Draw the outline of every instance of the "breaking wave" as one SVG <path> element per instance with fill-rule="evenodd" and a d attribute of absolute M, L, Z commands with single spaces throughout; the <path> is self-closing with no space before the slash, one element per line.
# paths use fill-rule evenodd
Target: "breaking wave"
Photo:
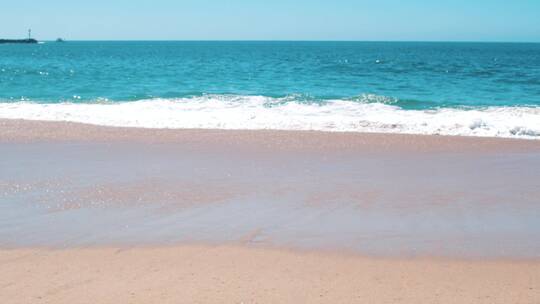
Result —
<path fill-rule="evenodd" d="M 125 102 L 112 102 L 100 101 L 93 103 L 40 103 L 28 101 L 0 103 L 0 118 L 54 121 L 66 121 L 108 126 L 155 128 L 249 129 L 296 130 L 425 134 L 497 137 L 540 139 L 540 107 L 529 106 L 414 109 L 405 109 L 396 105 L 396 99 L 374 95 L 363 95 L 356 98 L 344 100 L 330 100 L 314 102 L 292 96 L 280 98 L 259 96 L 205 95 L 186 98 L 162 99 L 153 99 Z"/>

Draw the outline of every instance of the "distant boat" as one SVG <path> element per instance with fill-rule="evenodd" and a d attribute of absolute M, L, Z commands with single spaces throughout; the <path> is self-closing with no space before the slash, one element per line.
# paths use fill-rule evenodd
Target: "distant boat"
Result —
<path fill-rule="evenodd" d="M 62 43 L 60 42 L 65 42 L 65 40 L 61 38 L 58 38 L 57 37 L 56 42 Z"/>

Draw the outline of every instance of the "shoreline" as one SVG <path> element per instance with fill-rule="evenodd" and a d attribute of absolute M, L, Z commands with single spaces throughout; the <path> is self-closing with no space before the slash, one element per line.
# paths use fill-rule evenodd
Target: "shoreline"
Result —
<path fill-rule="evenodd" d="M 220 144 L 231 144 L 230 139 L 239 144 L 251 141 L 255 145 L 264 145 L 266 141 L 278 140 L 297 149 L 301 144 L 294 144 L 298 139 L 302 139 L 302 145 L 309 149 L 315 147 L 323 149 L 333 146 L 336 142 L 340 142 L 339 148 L 352 149 L 359 146 L 365 147 L 371 145 L 374 150 L 388 149 L 388 145 L 398 145 L 403 149 L 420 152 L 453 151 L 463 149 L 473 151 L 486 152 L 493 148 L 511 151 L 535 150 L 540 148 L 540 141 L 531 139 L 475 136 L 410 134 L 333 131 L 296 130 L 244 130 L 222 129 L 189 129 L 149 128 L 105 126 L 74 122 L 64 122 L 0 118 L 0 142 L 30 142 L 34 141 L 67 142 L 71 141 L 120 142 L 173 143 L 183 141 L 188 143 L 199 144 L 210 139 Z M 326 140 L 333 140 L 333 144 L 328 144 Z M 411 143 L 418 144 L 410 147 Z"/>
<path fill-rule="evenodd" d="M 293 98 L 243 95 L 221 95 L 220 94 L 174 98 L 154 98 L 128 102 L 52 103 L 26 102 L 0 103 L 0 118 L 86 123 L 104 126 L 185 129 L 260 130 L 314 130 L 330 132 L 375 132 L 383 134 L 430 134 L 509 138 L 538 139 L 540 132 L 539 125 L 540 108 L 533 106 L 504 106 L 461 108 L 457 107 L 414 109 L 403 108 L 393 102 L 392 97 L 364 94 L 359 96 L 360 100 L 336 99 L 320 103 L 303 102 Z"/>

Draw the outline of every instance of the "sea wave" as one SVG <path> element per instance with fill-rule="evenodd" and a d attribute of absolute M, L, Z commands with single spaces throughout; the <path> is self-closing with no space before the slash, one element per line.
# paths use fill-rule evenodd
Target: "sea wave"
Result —
<path fill-rule="evenodd" d="M 159 128 L 243 129 L 300 130 L 424 134 L 540 139 L 540 107 L 531 106 L 497 107 L 444 108 L 426 109 L 404 109 L 392 103 L 393 99 L 380 96 L 366 96 L 352 100 L 328 100 L 323 103 L 301 101 L 290 97 L 278 98 L 259 96 L 206 95 L 187 98 L 165 99 L 154 99 L 125 102 L 70 103 L 0 102 L 0 118 L 76 122 L 108 126 Z"/>

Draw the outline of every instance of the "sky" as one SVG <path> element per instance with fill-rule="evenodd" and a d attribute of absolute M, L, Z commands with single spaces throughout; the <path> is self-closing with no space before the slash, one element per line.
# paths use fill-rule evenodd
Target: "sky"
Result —
<path fill-rule="evenodd" d="M 26 36 L 28 27 L 32 29 L 34 37 L 41 40 L 51 40 L 60 37 L 70 40 L 321 40 L 418 41 L 499 41 L 540 42 L 540 0 L 335 0 L 116 0 L 0 0 L 0 38 L 18 38 Z"/>

